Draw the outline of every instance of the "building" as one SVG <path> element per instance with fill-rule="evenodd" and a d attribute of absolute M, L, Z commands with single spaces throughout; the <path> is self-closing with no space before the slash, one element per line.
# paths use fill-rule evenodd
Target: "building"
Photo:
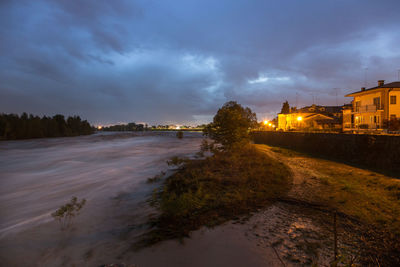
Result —
<path fill-rule="evenodd" d="M 385 127 L 385 123 L 391 120 L 400 118 L 400 81 L 385 84 L 383 79 L 378 81 L 378 86 L 367 89 L 363 87 L 360 91 L 354 92 L 346 95 L 346 97 L 353 97 L 352 105 L 343 109 L 343 130 L 346 131 L 363 130 L 361 131 L 381 130 Z"/>
<path fill-rule="evenodd" d="M 291 108 L 289 114 L 284 114 L 282 113 L 278 114 L 278 125 L 277 130 L 289 131 L 290 130 L 306 131 L 325 130 L 341 130 L 342 126 L 342 106 L 323 106 L 311 105 L 313 106 L 304 107 L 300 109 Z"/>

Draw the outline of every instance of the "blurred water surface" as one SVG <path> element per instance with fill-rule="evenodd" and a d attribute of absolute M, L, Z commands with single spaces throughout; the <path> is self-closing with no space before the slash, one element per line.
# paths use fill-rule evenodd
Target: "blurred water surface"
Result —
<path fill-rule="evenodd" d="M 175 155 L 192 155 L 199 150 L 201 139 L 201 133 L 186 133 L 183 139 L 177 139 L 174 132 L 162 132 L 160 133 L 135 134 L 129 133 L 99 133 L 94 135 L 81 137 L 9 141 L 0 142 L 0 240 L 10 234 L 14 234 L 30 227 L 52 221 L 50 214 L 61 205 L 66 203 L 73 196 L 87 199 L 87 204 L 79 217 L 83 228 L 91 226 L 94 220 L 97 224 L 110 214 L 115 199 L 129 199 L 133 204 L 143 202 L 151 189 L 145 182 L 149 178 L 167 169 L 166 160 Z"/>

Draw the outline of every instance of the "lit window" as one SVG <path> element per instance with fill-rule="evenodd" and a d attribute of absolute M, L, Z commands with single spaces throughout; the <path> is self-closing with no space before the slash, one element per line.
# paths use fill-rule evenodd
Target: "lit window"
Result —
<path fill-rule="evenodd" d="M 394 95 L 392 96 L 390 96 L 390 104 L 396 104 L 396 96 Z"/>

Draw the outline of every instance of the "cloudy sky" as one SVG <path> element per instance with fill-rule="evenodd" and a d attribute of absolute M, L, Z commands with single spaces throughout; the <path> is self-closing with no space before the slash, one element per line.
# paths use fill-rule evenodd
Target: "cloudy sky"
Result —
<path fill-rule="evenodd" d="M 212 0 L 144 0 L 118 1 L 24 0 L 14 1 L 0 0 L 0 112 L 7 113 L 27 112 L 40 115 L 77 114 L 96 125 L 122 122 L 175 123 L 199 123 L 209 121 L 222 104 L 230 100 L 235 100 L 257 112 L 258 119 L 273 118 L 286 98 L 293 107 L 312 104 L 333 105 L 351 101 L 344 94 L 358 90 L 362 86 L 373 87 L 380 78 L 390 82 L 398 79 L 400 67 L 400 1 L 336 0 L 294 1 Z"/>

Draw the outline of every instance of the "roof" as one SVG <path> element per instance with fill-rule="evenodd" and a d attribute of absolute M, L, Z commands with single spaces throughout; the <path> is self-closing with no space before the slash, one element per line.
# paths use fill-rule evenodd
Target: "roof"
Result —
<path fill-rule="evenodd" d="M 384 88 L 400 88 L 400 81 L 395 81 L 397 82 L 387 83 L 389 84 L 384 84 L 380 86 L 378 86 L 366 89 L 363 91 L 359 91 L 348 94 L 345 96 L 350 96 L 354 94 L 362 93 L 372 90 Z"/>
<path fill-rule="evenodd" d="M 304 117 L 304 121 L 305 120 L 311 119 L 315 117 L 323 117 L 328 120 L 333 120 L 333 118 L 326 115 L 324 115 L 320 113 L 314 113 L 310 115 Z"/>

